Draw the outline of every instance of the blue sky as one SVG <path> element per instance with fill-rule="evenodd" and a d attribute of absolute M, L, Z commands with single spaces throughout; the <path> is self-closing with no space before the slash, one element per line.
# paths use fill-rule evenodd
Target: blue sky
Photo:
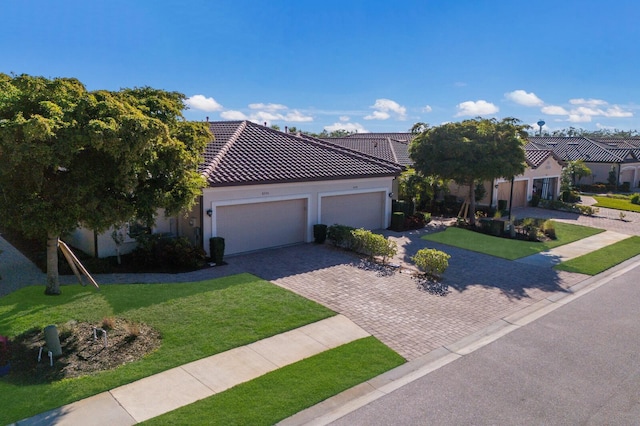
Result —
<path fill-rule="evenodd" d="M 309 0 L 125 1 L 18 1 L 2 0 L 0 11 L 0 72 L 80 79 L 89 90 L 147 86 L 185 93 L 191 108 L 184 115 L 193 120 L 247 119 L 316 132 L 337 129 L 379 132 L 407 131 L 416 121 L 433 125 L 475 117 L 515 117 L 532 126 L 542 118 L 548 130 L 567 128 L 640 130 L 640 4 L 635 0 L 543 0 L 535 1 L 464 0 L 448 1 Z"/>

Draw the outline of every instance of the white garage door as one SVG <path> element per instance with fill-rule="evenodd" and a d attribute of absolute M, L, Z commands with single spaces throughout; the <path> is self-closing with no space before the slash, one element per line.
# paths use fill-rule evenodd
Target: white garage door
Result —
<path fill-rule="evenodd" d="M 306 211 L 306 199 L 291 200 L 224 206 L 217 207 L 216 214 L 217 236 L 225 238 L 225 254 L 231 254 L 297 243 L 305 241 L 307 212 Z"/>
<path fill-rule="evenodd" d="M 334 224 L 344 225 L 372 230 L 386 228 L 384 222 L 385 192 L 372 192 L 370 193 L 364 193 L 344 195 L 326 196 L 321 198 L 321 222 L 330 226 Z"/>

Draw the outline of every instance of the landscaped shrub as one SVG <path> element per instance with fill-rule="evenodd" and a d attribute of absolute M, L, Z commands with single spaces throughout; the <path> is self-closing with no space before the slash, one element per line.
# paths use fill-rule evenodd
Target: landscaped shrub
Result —
<path fill-rule="evenodd" d="M 579 204 L 566 203 L 560 200 L 540 200 L 540 206 L 546 208 L 554 210 L 566 211 L 580 214 L 584 215 L 591 216 L 595 215 L 598 211 L 598 209 L 591 206 L 587 206 Z"/>
<path fill-rule="evenodd" d="M 562 201 L 566 202 L 567 203 L 576 203 L 581 201 L 581 198 L 579 192 L 575 191 L 563 191 L 562 194 Z"/>
<path fill-rule="evenodd" d="M 508 200 L 498 200 L 498 210 L 502 211 L 507 210 Z"/>
<path fill-rule="evenodd" d="M 427 275 L 437 279 L 449 266 L 448 262 L 451 256 L 444 252 L 434 249 L 428 249 L 420 249 L 411 259 L 415 264 L 418 269 Z"/>
<path fill-rule="evenodd" d="M 629 192 L 630 190 L 630 186 L 631 186 L 630 182 L 624 182 L 619 186 L 619 190 L 623 192 Z"/>
<path fill-rule="evenodd" d="M 414 214 L 404 218 L 404 229 L 407 230 L 419 229 L 423 228 L 426 224 L 430 222 L 431 218 L 431 213 L 416 212 Z"/>
<path fill-rule="evenodd" d="M 557 239 L 554 222 L 551 220 L 547 220 L 543 223 L 542 228 L 542 232 L 549 238 L 554 240 Z"/>
<path fill-rule="evenodd" d="M 415 210 L 415 205 L 413 201 L 401 200 L 394 200 L 392 203 L 392 213 L 399 212 L 403 212 L 407 217 L 413 214 Z"/>
<path fill-rule="evenodd" d="M 194 269 L 204 266 L 205 254 L 203 250 L 195 247 L 184 237 L 168 237 L 158 234 L 144 234 L 137 238 L 138 244 L 137 248 L 131 253 L 132 259 L 139 267 L 150 268 L 189 269 Z"/>
<path fill-rule="evenodd" d="M 534 194 L 531 199 L 530 202 L 531 207 L 537 207 L 540 201 L 540 196 L 535 194 Z"/>
<path fill-rule="evenodd" d="M 353 237 L 351 233 L 356 228 L 344 225 L 335 224 L 328 227 L 327 234 L 328 239 L 332 242 L 335 246 L 340 247 L 347 249 L 352 249 L 353 243 Z"/>
<path fill-rule="evenodd" d="M 638 193 L 634 193 L 634 194 L 630 196 L 630 202 L 633 204 L 640 205 L 640 194 Z"/>
<path fill-rule="evenodd" d="M 379 256 L 383 258 L 383 263 L 386 263 L 387 259 L 393 257 L 397 252 L 397 242 L 389 240 L 383 236 L 361 228 L 351 231 L 353 238 L 353 250 L 371 257 Z"/>

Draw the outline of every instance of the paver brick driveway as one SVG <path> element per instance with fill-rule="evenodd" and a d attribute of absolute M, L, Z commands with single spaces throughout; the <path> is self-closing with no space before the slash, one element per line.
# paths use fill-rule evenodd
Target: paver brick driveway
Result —
<path fill-rule="evenodd" d="M 450 344 L 554 293 L 565 291 L 569 287 L 585 279 L 584 275 L 553 271 L 549 268 L 524 264 L 425 241 L 418 238 L 425 232 L 432 232 L 442 225 L 435 220 L 425 231 L 404 234 L 390 233 L 403 246 L 396 261 L 404 261 L 422 247 L 436 248 L 451 254 L 450 265 L 443 277 L 443 283 L 448 286 L 449 293 L 443 296 L 430 293 L 418 287 L 417 282 L 407 273 L 398 273 L 388 276 L 378 276 L 375 271 L 358 268 L 359 258 L 353 254 L 325 245 L 306 244 L 229 257 L 227 266 L 177 275 L 155 274 L 97 276 L 99 282 L 174 282 L 199 280 L 242 272 L 249 272 L 315 301 L 345 315 L 410 361 L 440 346 Z M 519 209 L 514 212 L 517 216 L 558 217 L 565 220 L 640 236 L 640 214 L 629 214 L 625 223 L 606 213 L 593 218 L 539 209 Z M 74 277 L 65 277 L 70 283 Z"/>

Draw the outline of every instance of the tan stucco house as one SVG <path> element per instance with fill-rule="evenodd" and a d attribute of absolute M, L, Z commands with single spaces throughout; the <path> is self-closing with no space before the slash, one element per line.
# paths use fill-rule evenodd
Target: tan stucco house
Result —
<path fill-rule="evenodd" d="M 313 224 L 340 224 L 376 230 L 388 227 L 390 222 L 394 179 L 401 173 L 401 167 L 392 162 L 329 142 L 299 134 L 285 133 L 247 121 L 221 121 L 208 123 L 215 139 L 207 145 L 204 160 L 199 169 L 208 184 L 194 209 L 190 213 L 176 217 L 159 216 L 154 231 L 187 237 L 194 244 L 202 247 L 208 252 L 208 238 L 216 236 L 225 238 L 225 254 L 234 254 L 286 245 L 313 241 Z M 79 229 L 66 240 L 72 245 L 100 257 L 113 256 L 116 248 L 110 232 L 98 236 L 89 230 Z M 135 246 L 135 240 L 127 236 L 122 252 L 131 251 Z"/>

